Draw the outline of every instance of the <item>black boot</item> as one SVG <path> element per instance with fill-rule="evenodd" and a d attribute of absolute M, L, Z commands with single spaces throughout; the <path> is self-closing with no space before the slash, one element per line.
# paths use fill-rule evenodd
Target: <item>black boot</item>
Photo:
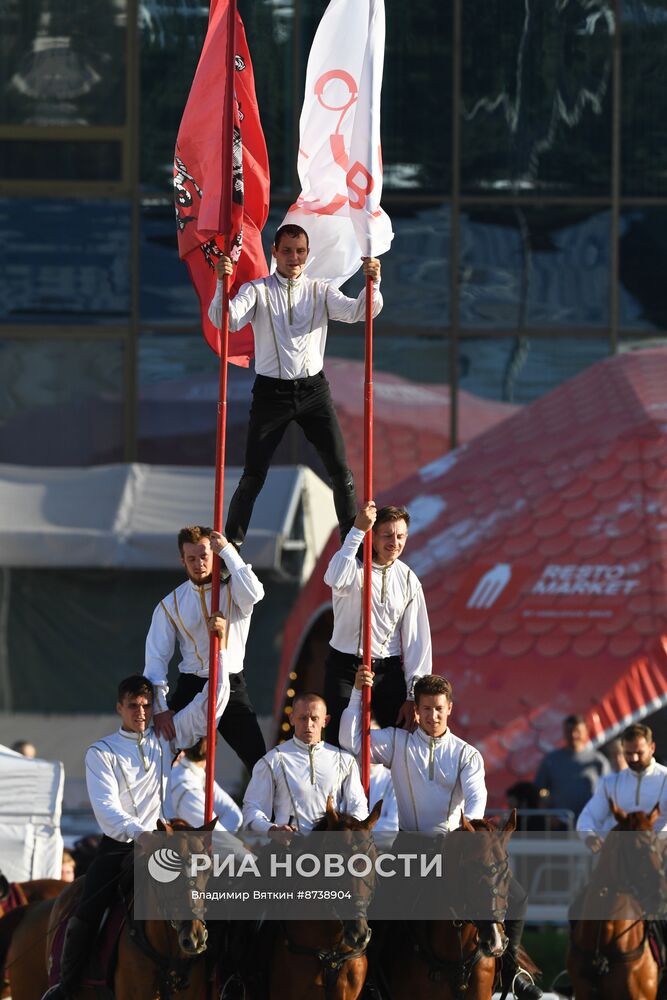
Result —
<path fill-rule="evenodd" d="M 508 939 L 508 945 L 502 960 L 502 989 L 513 993 L 517 1000 L 539 1000 L 543 995 L 541 990 L 534 982 L 531 975 L 520 966 L 519 951 L 524 924 L 524 920 L 505 920 L 505 929 Z"/>
<path fill-rule="evenodd" d="M 49 989 L 41 1000 L 68 1000 L 78 989 L 96 934 L 97 928 L 73 915 L 69 921 L 66 931 L 61 959 L 61 978 L 59 983 Z"/>

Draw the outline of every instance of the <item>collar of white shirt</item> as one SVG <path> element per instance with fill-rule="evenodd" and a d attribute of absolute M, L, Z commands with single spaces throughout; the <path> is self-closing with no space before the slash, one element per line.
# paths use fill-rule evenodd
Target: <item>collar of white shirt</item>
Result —
<path fill-rule="evenodd" d="M 125 730 L 120 726 L 117 733 L 124 738 L 137 743 L 138 744 L 145 741 L 152 729 L 150 726 L 142 733 L 137 733 Z"/>
<path fill-rule="evenodd" d="M 294 735 L 293 740 L 296 747 L 302 750 L 308 751 L 313 750 L 318 750 L 324 746 L 324 741 L 320 741 L 314 744 L 307 744 L 300 740 Z"/>
<path fill-rule="evenodd" d="M 295 278 L 288 278 L 283 276 L 276 270 L 272 275 L 282 287 L 287 288 L 289 284 L 292 287 L 298 287 L 303 277 L 303 272 Z"/>
<path fill-rule="evenodd" d="M 430 746 L 433 743 L 438 746 L 444 743 L 448 739 L 450 732 L 448 728 L 443 735 L 439 737 L 432 737 L 421 728 L 419 725 L 415 731 L 419 739 L 426 744 Z"/>

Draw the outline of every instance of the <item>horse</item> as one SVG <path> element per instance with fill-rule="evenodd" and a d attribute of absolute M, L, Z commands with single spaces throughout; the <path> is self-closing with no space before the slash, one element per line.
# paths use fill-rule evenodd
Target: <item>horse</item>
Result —
<path fill-rule="evenodd" d="M 0 874 L 0 889 L 4 890 L 0 902 L 0 1000 L 10 995 L 7 980 L 4 971 L 11 943 L 19 925 L 31 914 L 37 903 L 43 900 L 53 900 L 70 882 L 54 879 L 42 879 L 19 883 L 10 883 Z M 28 933 L 28 941 L 34 935 L 29 924 Z"/>
<path fill-rule="evenodd" d="M 208 971 L 205 960 L 208 933 L 203 914 L 203 901 L 191 903 L 195 918 L 187 920 L 156 919 L 139 921 L 133 917 L 133 857 L 129 854 L 119 884 L 124 913 L 111 984 L 115 1000 L 176 1000 L 199 1000 L 207 995 Z M 31 929 L 35 934 L 41 934 L 41 962 L 36 962 L 33 944 L 24 940 L 26 935 L 15 934 L 7 964 L 12 1000 L 37 1000 L 47 988 L 44 982 L 55 936 L 74 908 L 82 887 L 82 880 L 76 880 L 55 899 L 41 905 L 50 907 L 50 912 L 36 912 Z M 183 821 L 175 820 L 170 823 L 158 822 L 158 831 L 167 834 L 169 848 L 185 860 L 192 851 L 206 850 L 204 839 L 193 844 L 191 828 Z M 72 1000 L 87 1000 L 91 995 L 90 988 L 83 986 L 72 995 Z M 216 824 L 214 820 L 195 832 L 207 833 Z M 159 909 L 162 904 L 159 898 L 155 904 Z"/>
<path fill-rule="evenodd" d="M 371 933 L 366 917 L 366 910 L 372 894 L 372 885 L 357 878 L 354 896 L 357 913 L 356 919 L 316 920 L 297 920 L 281 921 L 274 939 L 270 961 L 268 1000 L 310 1000 L 314 995 L 329 1000 L 357 1000 L 364 986 L 368 964 L 366 953 Z M 336 811 L 329 795 L 325 816 L 313 827 L 314 831 L 346 831 L 350 833 L 355 853 L 373 853 L 374 847 L 370 832 L 380 817 L 382 802 L 377 803 L 366 820 L 360 821 L 345 813 Z"/>
<path fill-rule="evenodd" d="M 382 995 L 394 1000 L 453 1000 L 465 994 L 466 1000 L 491 1000 L 499 962 L 507 945 L 502 922 L 508 906 L 510 873 L 508 863 L 507 844 L 516 827 L 516 809 L 512 811 L 502 830 L 498 831 L 485 819 L 469 821 L 462 816 L 460 829 L 445 837 L 447 866 L 455 883 L 457 872 L 465 882 L 453 894 L 466 896 L 465 881 L 474 872 L 480 873 L 471 888 L 477 898 L 481 893 L 493 921 L 474 922 L 470 919 L 408 921 L 388 922 L 377 966 L 373 968 Z M 460 834 L 480 831 L 493 835 L 463 842 Z"/>
<path fill-rule="evenodd" d="M 646 912 L 664 912 L 667 901 L 667 885 L 663 871 L 663 858 L 653 824 L 659 813 L 658 805 L 648 815 L 642 811 L 626 813 L 611 802 L 610 807 L 617 824 L 605 840 L 600 851 L 598 863 L 581 897 L 582 912 L 601 919 L 578 919 L 571 932 L 566 966 L 577 1000 L 592 1000 L 601 996 L 608 1000 L 657 1000 L 660 970 L 652 951 Z M 617 830 L 636 833 L 632 838 L 613 836 Z"/>

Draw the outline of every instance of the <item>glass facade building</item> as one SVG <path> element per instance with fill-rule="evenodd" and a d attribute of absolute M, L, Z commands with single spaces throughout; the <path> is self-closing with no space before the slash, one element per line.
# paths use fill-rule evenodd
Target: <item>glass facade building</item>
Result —
<path fill-rule="evenodd" d="M 419 382 L 441 382 L 485 398 L 526 404 L 609 353 L 664 335 L 667 318 L 665 271 L 667 240 L 660 221 L 667 211 L 667 99 L 663 40 L 667 43 L 667 0 L 574 0 L 567 4 L 530 0 L 415 0 L 408 5 L 386 0 L 387 37 L 382 114 L 385 204 L 397 236 L 382 265 L 385 307 L 377 323 L 377 367 Z M 177 254 L 171 191 L 174 140 L 206 29 L 208 3 L 198 0 L 6 0 L 0 11 L 0 226 L 4 248 L 0 287 L 0 454 L 5 462 L 45 465 L 78 465 L 131 460 L 202 464 L 213 460 L 215 406 L 183 427 L 182 415 L 196 385 L 216 384 L 217 367 L 199 332 L 196 298 Z M 251 50 L 272 175 L 270 234 L 295 196 L 298 123 L 308 49 L 326 0 L 238 0 Z M 332 356 L 362 358 L 362 331 L 332 327 L 328 350 Z M 233 372 L 231 391 L 248 398 L 248 373 Z M 449 429 L 451 445 L 457 442 L 457 410 L 452 406 Z"/>

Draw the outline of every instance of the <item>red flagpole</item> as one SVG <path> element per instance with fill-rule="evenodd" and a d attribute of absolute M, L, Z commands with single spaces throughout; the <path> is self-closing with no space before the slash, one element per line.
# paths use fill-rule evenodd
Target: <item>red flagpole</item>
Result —
<path fill-rule="evenodd" d="M 364 498 L 366 504 L 373 499 L 373 310 L 372 306 L 373 292 L 373 278 L 366 276 L 365 329 L 365 371 L 364 394 Z M 368 530 L 364 538 L 363 595 L 363 662 L 366 669 L 371 670 L 372 530 Z M 370 746 L 371 688 L 365 685 L 362 690 L 362 743 L 361 766 L 362 782 L 367 798 L 369 794 L 370 780 Z"/>
<path fill-rule="evenodd" d="M 222 184 L 221 226 L 224 252 L 228 255 L 230 248 L 232 217 L 232 150 L 234 115 L 234 89 L 236 0 L 229 0 L 227 37 L 225 97 L 223 111 L 222 166 L 223 175 Z M 229 325 L 229 292 L 231 278 L 227 275 L 223 282 L 222 313 L 220 332 L 220 360 L 217 417 L 215 480 L 213 527 L 216 532 L 223 532 L 225 456 L 226 446 L 227 390 Z M 205 822 L 209 823 L 213 816 L 215 767 L 216 719 L 218 668 L 220 641 L 217 633 L 210 633 L 208 716 L 207 720 L 207 752 L 205 794 Z M 215 554 L 213 560 L 210 613 L 214 615 L 219 609 L 221 559 Z"/>

